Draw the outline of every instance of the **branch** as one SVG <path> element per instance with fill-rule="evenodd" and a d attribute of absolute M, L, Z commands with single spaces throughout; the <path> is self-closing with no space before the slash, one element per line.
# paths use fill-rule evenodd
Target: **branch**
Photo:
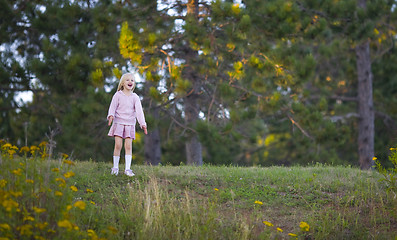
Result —
<path fill-rule="evenodd" d="M 297 126 L 303 134 L 313 140 L 314 140 L 313 137 L 308 134 L 299 124 L 300 123 L 297 123 L 288 113 L 287 116 L 289 118 L 293 125 Z"/>

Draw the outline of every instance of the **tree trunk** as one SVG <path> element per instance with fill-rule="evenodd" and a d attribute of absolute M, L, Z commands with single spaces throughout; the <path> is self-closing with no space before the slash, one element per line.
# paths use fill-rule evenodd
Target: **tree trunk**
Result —
<path fill-rule="evenodd" d="M 193 87 L 190 93 L 184 100 L 185 121 L 186 125 L 194 128 L 196 125 L 199 118 L 199 106 L 197 101 L 199 97 L 199 92 L 201 87 L 199 78 L 192 67 L 195 65 L 198 58 L 198 53 L 192 49 L 187 45 L 186 61 L 187 65 L 184 71 L 184 76 L 191 81 Z M 196 132 L 190 132 L 187 137 L 188 137 L 185 144 L 186 150 L 187 165 L 197 165 L 199 166 L 203 164 L 202 157 L 202 147 Z M 191 17 L 198 18 L 198 0 L 189 0 L 187 6 L 187 18 Z"/>
<path fill-rule="evenodd" d="M 161 147 L 160 134 L 159 130 L 157 126 L 153 126 L 153 129 L 148 129 L 148 134 L 145 138 L 144 152 L 145 154 L 145 163 L 149 165 L 158 165 L 161 161 Z M 150 112 L 154 119 L 158 119 L 159 115 L 159 109 L 155 108 Z"/>
<path fill-rule="evenodd" d="M 368 169 L 372 167 L 373 163 L 372 159 L 374 156 L 374 134 L 375 130 L 374 123 L 373 95 L 372 86 L 373 78 L 371 69 L 371 65 L 369 41 L 358 45 L 355 49 L 357 59 L 358 87 L 358 112 L 359 116 L 358 137 L 358 151 L 360 167 L 362 169 Z"/>

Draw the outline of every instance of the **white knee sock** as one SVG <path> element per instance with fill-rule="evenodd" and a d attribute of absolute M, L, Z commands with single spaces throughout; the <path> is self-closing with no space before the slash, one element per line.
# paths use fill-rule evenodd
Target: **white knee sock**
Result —
<path fill-rule="evenodd" d="M 120 156 L 113 156 L 113 168 L 118 168 L 119 164 L 119 162 Z"/>
<path fill-rule="evenodd" d="M 125 155 L 125 170 L 129 170 L 131 166 L 132 155 Z"/>

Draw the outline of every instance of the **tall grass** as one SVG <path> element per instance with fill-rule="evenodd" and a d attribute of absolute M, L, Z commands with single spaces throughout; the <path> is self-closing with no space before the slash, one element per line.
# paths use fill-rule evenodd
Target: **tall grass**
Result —
<path fill-rule="evenodd" d="M 100 163 L 92 161 L 73 162 L 65 156 L 48 161 L 45 155 L 45 145 L 38 147 L 35 153 L 30 152 L 3 143 L 0 173 L 0 239 L 164 239 L 358 239 L 394 239 L 397 235 L 397 201 L 394 194 L 387 190 L 388 185 L 382 179 L 382 175 L 375 171 L 364 171 L 349 167 L 317 165 L 309 167 L 275 167 L 267 168 L 253 167 L 249 168 L 220 166 L 193 167 L 189 166 L 132 166 L 136 176 L 131 178 L 124 175 L 114 176 L 110 175 L 110 163 Z"/>

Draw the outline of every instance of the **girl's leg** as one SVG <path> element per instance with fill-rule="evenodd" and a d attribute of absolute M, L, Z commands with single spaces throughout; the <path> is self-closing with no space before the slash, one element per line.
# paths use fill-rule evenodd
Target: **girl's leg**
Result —
<path fill-rule="evenodd" d="M 121 148 L 122 148 L 122 138 L 117 136 L 115 136 L 115 142 L 113 158 L 113 165 L 112 174 L 113 174 L 117 175 L 118 173 L 119 164 Z"/>
<path fill-rule="evenodd" d="M 130 138 L 126 138 L 124 143 L 125 151 L 125 157 L 126 161 L 125 170 L 130 170 L 132 158 L 132 139 Z"/>

